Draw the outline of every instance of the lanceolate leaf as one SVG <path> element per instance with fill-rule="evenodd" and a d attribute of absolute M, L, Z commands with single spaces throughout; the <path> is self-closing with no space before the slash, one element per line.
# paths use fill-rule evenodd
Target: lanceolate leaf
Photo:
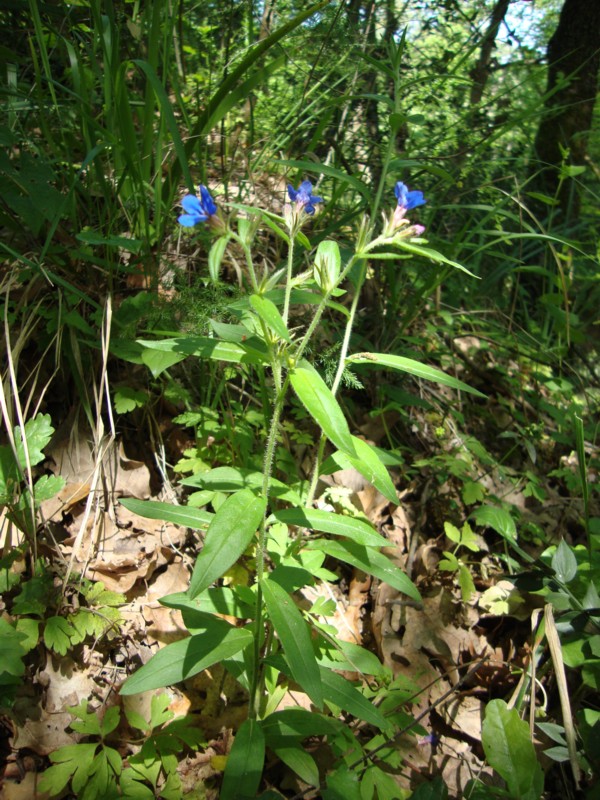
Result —
<path fill-rule="evenodd" d="M 487 704 L 482 731 L 482 743 L 488 762 L 501 776 L 506 782 L 511 797 L 521 800 L 538 800 L 543 792 L 544 778 L 531 738 L 528 724 L 520 718 L 516 709 L 509 709 L 504 700 L 492 700 Z"/>
<path fill-rule="evenodd" d="M 325 435 L 341 450 L 352 457 L 356 455 L 348 425 L 341 409 L 334 395 L 316 370 L 307 367 L 299 366 L 290 373 L 290 380 L 293 388 L 302 403 L 313 418 L 322 429 Z"/>
<path fill-rule="evenodd" d="M 245 551 L 254 536 L 264 514 L 266 503 L 264 499 L 256 497 L 249 489 L 243 489 L 229 497 L 219 509 L 210 523 L 203 547 L 196 561 L 189 588 L 189 595 L 192 599 L 205 590 L 231 567 Z"/>
<path fill-rule="evenodd" d="M 373 547 L 389 546 L 389 542 L 374 530 L 372 526 L 361 520 L 318 509 L 304 508 L 290 508 L 275 511 L 270 518 L 288 524 L 345 537 L 352 540 L 358 544 Z"/>
<path fill-rule="evenodd" d="M 121 504 L 130 511 L 144 518 L 167 521 L 195 530 L 204 528 L 213 520 L 214 514 L 203 510 L 185 506 L 179 506 L 164 502 L 139 500 L 132 498 L 120 499 Z"/>
<path fill-rule="evenodd" d="M 227 763 L 219 796 L 221 800 L 249 800 L 255 797 L 260 783 L 265 757 L 265 739 L 260 723 L 256 720 L 248 719 L 242 723 L 236 735 Z"/>
<path fill-rule="evenodd" d="M 233 627 L 220 618 L 213 618 L 203 632 L 168 645 L 155 654 L 143 667 L 126 680 L 120 691 L 124 695 L 128 695 L 173 685 L 196 674 L 205 669 L 232 656 L 250 644 L 253 638 L 250 631 Z"/>
<path fill-rule="evenodd" d="M 308 626 L 290 595 L 273 580 L 264 579 L 261 583 L 263 594 L 269 615 L 283 648 L 292 676 L 307 694 L 318 708 L 323 708 L 323 695 L 320 676 Z"/>
<path fill-rule="evenodd" d="M 390 501 L 395 504 L 398 504 L 398 496 L 393 483 L 385 466 L 381 461 L 375 449 L 366 442 L 358 437 L 352 436 L 352 440 L 358 457 L 349 457 L 351 465 Z"/>
<path fill-rule="evenodd" d="M 322 667 L 320 671 L 325 699 L 357 718 L 383 729 L 388 728 L 390 724 L 381 713 L 352 683 L 336 673 Z"/>
<path fill-rule="evenodd" d="M 194 356 L 236 363 L 260 364 L 268 362 L 268 356 L 265 348 L 264 352 L 244 344 L 226 341 L 215 338 L 190 336 L 163 340 L 138 340 L 138 344 L 144 348 L 142 355 L 143 360 L 145 351 L 158 351 L 168 353 L 173 356 L 177 355 L 179 360 L 186 356 Z"/>
<path fill-rule="evenodd" d="M 408 373 L 424 379 L 477 395 L 482 398 L 486 396 L 459 380 L 437 369 L 409 358 L 381 353 L 359 353 L 349 356 L 346 360 L 346 365 L 360 364 L 377 365 Z"/>
<path fill-rule="evenodd" d="M 289 342 L 291 341 L 290 336 L 285 323 L 276 305 L 266 297 L 257 295 L 252 295 L 249 300 L 250 304 L 254 310 L 265 323 L 279 338 Z"/>
<path fill-rule="evenodd" d="M 317 540 L 308 542 L 306 548 L 320 550 L 339 560 L 352 565 L 388 583 L 399 591 L 407 595 L 418 602 L 422 599 L 417 589 L 408 576 L 392 563 L 385 555 L 378 551 L 349 541 L 342 542 L 338 541 Z"/>

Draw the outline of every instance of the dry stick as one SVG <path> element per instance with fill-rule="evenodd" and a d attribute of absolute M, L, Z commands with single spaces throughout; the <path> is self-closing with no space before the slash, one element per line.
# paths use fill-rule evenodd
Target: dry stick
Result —
<path fill-rule="evenodd" d="M 576 786 L 579 787 L 581 779 L 581 771 L 577 759 L 576 734 L 573 721 L 562 651 L 551 604 L 547 604 L 544 609 L 545 631 L 555 671 L 562 713 L 568 752 L 574 779 Z"/>
<path fill-rule="evenodd" d="M 401 736 L 408 732 L 418 725 L 430 712 L 447 699 L 457 692 L 459 688 L 471 678 L 479 669 L 484 664 L 487 659 L 484 657 L 478 661 L 476 665 L 469 670 L 457 683 L 436 700 L 426 709 L 413 719 L 411 723 L 396 733 L 395 735 L 364 755 L 364 757 L 349 765 L 348 769 L 353 770 L 361 764 L 369 760 L 378 752 L 388 747 Z M 293 796 L 290 800 L 301 800 L 305 795 L 314 790 L 315 787 L 310 787 Z M 323 785 L 322 782 L 316 789 L 321 789 Z"/>

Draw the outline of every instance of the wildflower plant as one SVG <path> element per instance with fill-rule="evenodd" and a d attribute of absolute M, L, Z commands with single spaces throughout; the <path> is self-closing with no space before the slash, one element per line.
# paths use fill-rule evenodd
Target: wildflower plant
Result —
<path fill-rule="evenodd" d="M 162 353 L 165 368 L 186 357 L 210 358 L 237 364 L 240 370 L 257 370 L 266 397 L 263 470 L 259 472 L 222 466 L 183 480 L 188 486 L 225 493 L 226 499 L 211 510 L 129 499 L 121 502 L 141 515 L 175 521 L 206 532 L 186 592 L 164 597 L 161 604 L 180 610 L 191 636 L 168 645 L 125 681 L 120 693 L 132 694 L 180 682 L 220 662 L 248 693 L 248 719 L 239 727 L 224 773 L 220 796 L 223 800 L 255 797 L 260 787 L 266 748 L 277 755 L 309 785 L 341 788 L 350 767 L 359 779 L 377 783 L 378 766 L 368 760 L 369 741 L 391 739 L 406 727 L 406 715 L 395 712 L 406 699 L 395 699 L 393 677 L 370 651 L 341 640 L 327 621 L 328 605 L 318 600 L 307 610 L 296 602 L 304 587 L 335 578 L 335 564 L 347 564 L 386 582 L 413 601 L 420 602 L 419 591 L 406 574 L 380 551 L 389 543 L 366 521 L 313 507 L 328 442 L 337 458 L 361 472 L 392 504 L 398 501 L 395 487 L 376 449 L 352 433 L 337 397 L 344 373 L 360 364 L 403 371 L 465 391 L 474 391 L 462 382 L 419 362 L 386 353 L 350 353 L 350 342 L 369 262 L 415 253 L 463 269 L 423 244 L 424 229 L 407 215 L 426 202 L 422 192 L 395 184 L 397 206 L 385 217 L 380 231 L 365 217 L 357 230 L 353 251 L 344 262 L 336 240 L 321 241 L 312 258 L 312 269 L 298 273 L 294 256 L 295 242 L 311 245 L 303 231 L 325 198 L 315 195 L 308 179 L 295 188 L 290 184 L 283 216 L 253 208 L 238 208 L 225 220 L 206 187 L 183 198 L 180 224 L 188 228 L 210 224 L 218 235 L 209 254 L 210 277 L 219 281 L 219 266 L 230 241 L 243 251 L 246 270 L 241 277 L 247 293 L 228 308 L 238 324 L 215 326 L 215 337 L 191 336 L 140 343 L 144 351 L 151 351 L 155 375 Z M 290 484 L 291 476 L 274 474 L 285 414 L 293 393 L 320 431 L 314 444 L 312 475 L 305 484 Z M 332 382 L 329 386 L 306 355 L 317 349 L 316 336 L 326 308 L 339 313 L 346 322 Z M 286 269 L 259 274 L 254 250 L 257 230 L 263 224 L 289 244 Z M 301 743 L 309 736 L 327 736 L 328 744 L 340 761 L 325 776 Z M 256 560 L 252 586 L 220 585 L 220 580 L 249 552 Z M 313 710 L 278 707 L 292 685 L 306 693 Z M 352 270 L 355 289 L 349 310 L 335 301 Z M 303 328 L 290 318 L 293 306 L 300 303 L 312 313 Z M 351 681 L 341 676 L 343 670 L 360 674 L 368 680 Z M 357 723 L 349 727 L 338 720 L 340 710 Z M 428 734 L 416 722 L 409 726 L 416 736 Z"/>

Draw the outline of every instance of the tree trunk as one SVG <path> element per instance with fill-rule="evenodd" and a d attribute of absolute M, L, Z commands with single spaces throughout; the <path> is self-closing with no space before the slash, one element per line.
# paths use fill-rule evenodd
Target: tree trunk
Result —
<path fill-rule="evenodd" d="M 565 222 L 577 215 L 578 209 L 577 193 L 573 191 L 572 181 L 560 179 L 560 167 L 565 159 L 564 155 L 568 150 L 567 163 L 579 166 L 584 165 L 598 84 L 598 72 L 600 65 L 600 0 L 565 0 L 556 30 L 550 40 L 547 49 L 548 67 L 547 98 L 544 112 L 535 141 L 535 153 L 541 164 L 532 165 L 533 169 L 543 169 L 535 182 L 544 193 L 552 197 L 557 197 Z"/>

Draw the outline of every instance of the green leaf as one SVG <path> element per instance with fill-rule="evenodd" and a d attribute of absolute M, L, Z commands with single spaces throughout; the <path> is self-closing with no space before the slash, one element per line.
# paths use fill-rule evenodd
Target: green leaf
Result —
<path fill-rule="evenodd" d="M 178 609 L 183 612 L 190 611 L 200 611 L 211 614 L 217 614 L 231 616 L 241 619 L 249 619 L 253 617 L 255 612 L 254 605 L 250 604 L 254 601 L 253 591 L 248 587 L 236 587 L 232 588 L 219 586 L 211 588 L 200 594 L 192 600 L 187 592 L 176 593 L 162 597 L 159 602 L 166 607 Z M 240 596 L 243 590 L 244 598 Z"/>
<path fill-rule="evenodd" d="M 255 491 L 262 491 L 263 479 L 263 473 L 259 471 L 235 467 L 217 467 L 206 472 L 200 473 L 180 481 L 183 486 L 200 487 L 217 491 L 230 492 L 245 488 L 251 489 Z M 270 495 L 297 505 L 301 505 L 302 501 L 299 495 L 286 484 L 272 477 L 269 481 L 269 491 Z"/>
<path fill-rule="evenodd" d="M 214 284 L 219 282 L 219 273 L 222 260 L 230 238 L 229 236 L 222 236 L 215 241 L 211 247 L 209 254 L 208 261 L 209 275 Z"/>
<path fill-rule="evenodd" d="M 60 655 L 65 656 L 71 645 L 71 638 L 76 634 L 76 630 L 63 617 L 57 616 L 51 616 L 46 621 L 43 637 L 46 647 L 53 650 Z"/>
<path fill-rule="evenodd" d="M 482 484 L 472 481 L 465 481 L 462 490 L 462 498 L 465 505 L 472 505 L 477 502 L 481 502 L 485 496 L 485 490 Z"/>
<path fill-rule="evenodd" d="M 358 457 L 347 456 L 349 463 L 353 467 L 381 493 L 387 500 L 396 505 L 398 504 L 398 494 L 386 468 L 375 449 L 362 439 L 352 436 L 352 440 L 357 456 Z"/>
<path fill-rule="evenodd" d="M 290 374 L 290 382 L 299 399 L 327 437 L 341 450 L 350 456 L 356 455 L 347 422 L 341 409 L 334 395 L 316 370 L 302 366 L 298 366 Z"/>
<path fill-rule="evenodd" d="M 48 444 L 54 432 L 49 414 L 38 414 L 35 418 L 25 423 L 25 436 L 23 437 L 21 429 L 18 425 L 14 430 L 16 451 L 19 463 L 25 469 L 27 462 L 25 456 L 25 442 L 26 442 L 30 465 L 34 466 L 44 460 L 43 450 Z"/>
<path fill-rule="evenodd" d="M 184 506 L 179 506 L 165 502 L 140 500 L 132 498 L 120 499 L 121 504 L 130 511 L 144 518 L 167 521 L 195 530 L 204 529 L 213 520 L 214 514 L 203 510 Z"/>
<path fill-rule="evenodd" d="M 75 238 L 85 244 L 96 246 L 112 247 L 121 249 L 135 254 L 139 253 L 144 243 L 142 240 L 118 236 L 105 236 L 95 231 L 85 230 L 77 234 Z"/>
<path fill-rule="evenodd" d="M 341 256 L 339 246 L 337 242 L 332 240 L 324 240 L 319 243 L 314 260 L 314 268 L 313 272 L 315 280 L 323 292 L 330 291 L 337 286 L 338 281 L 341 269 Z"/>
<path fill-rule="evenodd" d="M 461 590 L 461 594 L 463 602 L 467 603 L 475 592 L 475 586 L 469 569 L 465 564 L 461 563 L 459 564 L 458 577 L 459 583 Z"/>
<path fill-rule="evenodd" d="M 563 538 L 561 540 L 552 558 L 551 565 L 558 579 L 564 583 L 569 583 L 577 574 L 577 560 L 575 555 Z"/>
<path fill-rule="evenodd" d="M 246 344 L 224 341 L 216 338 L 189 336 L 171 339 L 152 341 L 138 340 L 138 344 L 143 347 L 142 356 L 144 360 L 144 353 L 157 351 L 172 355 L 177 355 L 179 360 L 186 356 L 193 356 L 235 363 L 261 364 L 268 363 L 268 354 L 265 347 L 264 351 L 256 349 L 260 340 L 255 339 L 252 347 Z"/>
<path fill-rule="evenodd" d="M 356 567 L 371 575 L 377 577 L 418 602 L 422 601 L 420 594 L 408 576 L 392 563 L 389 558 L 380 552 L 366 548 L 353 542 L 324 541 L 319 540 L 307 543 L 306 547 L 324 552 L 332 557 Z"/>
<path fill-rule="evenodd" d="M 323 790 L 321 796 L 323 800 L 362 800 L 360 791 L 358 774 L 355 770 L 351 770 L 345 762 L 339 762 L 333 770 L 328 773 L 326 781 L 327 788 Z"/>
<path fill-rule="evenodd" d="M 118 414 L 122 414 L 130 412 L 147 404 L 149 397 L 147 393 L 143 391 L 133 389 L 132 387 L 124 386 L 117 389 L 115 392 L 113 401 L 115 410 Z"/>
<path fill-rule="evenodd" d="M 331 717 L 327 717 L 301 708 L 290 708 L 274 712 L 265 718 L 261 723 L 268 746 L 274 747 L 291 738 L 303 739 L 308 737 L 326 735 L 335 735 L 343 723 Z"/>
<path fill-rule="evenodd" d="M 444 524 L 444 528 L 447 538 L 456 543 L 460 543 L 461 536 L 460 531 L 451 523 L 445 520 Z"/>
<path fill-rule="evenodd" d="M 396 782 L 391 774 L 385 772 L 377 766 L 373 765 L 366 769 L 363 775 L 360 786 L 361 794 L 361 800 L 371 800 L 376 797 L 379 800 L 404 800 L 405 796 L 405 792 Z M 447 790 L 445 797 L 439 794 L 433 795 L 428 795 L 429 800 L 447 800 Z M 411 800 L 416 796 L 414 792 L 410 797 Z M 421 784 L 421 786 L 425 786 L 429 784 Z"/>
<path fill-rule="evenodd" d="M 382 730 L 389 728 L 391 724 L 373 704 L 370 699 L 366 698 L 352 683 L 340 675 L 321 666 L 320 670 L 324 699 L 328 701 L 357 718 L 375 726 Z"/>
<path fill-rule="evenodd" d="M 272 748 L 279 759 L 295 773 L 306 783 L 313 786 L 318 786 L 320 782 L 319 771 L 314 758 L 299 745 L 297 746 L 289 745 L 287 746 L 279 746 Z"/>
<path fill-rule="evenodd" d="M 106 709 L 104 716 L 101 721 L 100 726 L 101 730 L 101 734 L 104 738 L 117 728 L 120 722 L 120 708 L 117 706 L 111 706 Z"/>
<path fill-rule="evenodd" d="M 142 362 L 148 367 L 154 378 L 158 377 L 159 375 L 170 367 L 182 361 L 186 356 L 178 352 L 170 351 L 166 351 L 155 349 L 143 349 L 141 355 Z"/>
<path fill-rule="evenodd" d="M 250 304 L 254 310 L 267 326 L 276 334 L 278 338 L 287 342 L 292 342 L 285 323 L 276 305 L 266 297 L 257 295 L 252 295 L 249 299 Z"/>
<path fill-rule="evenodd" d="M 13 503 L 17 496 L 17 490 L 22 477 L 11 448 L 5 445 L 0 447 L 0 505 L 8 505 Z"/>
<path fill-rule="evenodd" d="M 235 563 L 244 552 L 252 540 L 263 517 L 266 506 L 266 500 L 256 497 L 249 489 L 244 489 L 227 498 L 213 518 L 207 531 L 203 547 L 195 563 L 188 594 L 192 599 L 206 589 Z"/>
<path fill-rule="evenodd" d="M 34 486 L 35 505 L 38 506 L 43 502 L 53 497 L 60 492 L 65 485 L 65 480 L 62 476 L 50 475 L 42 475 L 36 482 Z"/>
<path fill-rule="evenodd" d="M 492 700 L 487 704 L 482 731 L 482 743 L 488 762 L 500 775 L 505 780 L 511 796 L 520 800 L 538 800 L 542 794 L 544 783 L 543 772 L 537 760 L 536 754 L 531 738 L 528 724 L 519 718 L 516 708 L 509 709 L 504 700 Z"/>
<path fill-rule="evenodd" d="M 256 720 L 248 719 L 242 723 L 236 735 L 227 763 L 219 796 L 221 800 L 250 800 L 256 796 L 263 770 L 265 755 L 265 739 L 260 723 Z"/>
<path fill-rule="evenodd" d="M 441 777 L 437 776 L 430 781 L 420 784 L 410 796 L 410 800 L 448 800 L 448 790 L 446 785 Z M 465 794 L 464 797 L 470 797 L 470 794 Z"/>
<path fill-rule="evenodd" d="M 459 263 L 449 259 L 440 252 L 428 247 L 422 246 L 401 237 L 394 239 L 394 245 L 403 250 L 415 255 L 421 256 L 436 263 L 441 263 L 450 266 L 463 272 L 473 278 L 479 279 L 480 278 L 465 267 Z M 374 254 L 370 252 L 367 257 L 372 258 Z"/>
<path fill-rule="evenodd" d="M 157 653 L 142 667 L 125 681 L 120 690 L 120 694 L 129 695 L 175 684 L 196 674 L 219 662 L 232 656 L 249 645 L 253 640 L 252 633 L 245 629 L 234 628 L 223 620 L 214 617 L 214 625 L 207 625 L 204 632 L 166 646 Z"/>
<path fill-rule="evenodd" d="M 375 365 L 386 367 L 411 374 L 417 377 L 448 386 L 455 389 L 471 393 L 480 397 L 486 397 L 482 393 L 459 380 L 437 369 L 409 358 L 381 353 L 357 353 L 346 358 L 346 365 L 362 364 Z"/>
<path fill-rule="evenodd" d="M 72 789 L 77 793 L 87 782 L 93 770 L 93 765 L 98 743 L 80 743 L 62 747 L 50 754 L 50 759 L 54 765 L 44 772 L 38 785 L 38 790 L 50 792 L 54 795 L 59 794 L 72 776 Z"/>
<path fill-rule="evenodd" d="M 491 528 L 504 538 L 511 542 L 516 542 L 517 536 L 515 523 L 509 512 L 502 508 L 494 506 L 486 505 L 476 509 L 470 516 L 473 517 L 478 525 Z"/>
<path fill-rule="evenodd" d="M 389 546 L 389 541 L 376 532 L 371 525 L 359 519 L 319 509 L 305 508 L 289 508 L 275 511 L 269 518 L 268 523 L 272 522 L 274 519 L 285 524 L 314 530 L 348 538 L 360 545 L 372 547 L 382 547 Z"/>
<path fill-rule="evenodd" d="M 323 707 L 323 694 L 319 670 L 312 644 L 309 627 L 294 602 L 291 596 L 273 580 L 266 578 L 260 584 L 271 621 L 280 640 L 293 678 L 309 696 L 318 709 Z"/>
<path fill-rule="evenodd" d="M 27 652 L 22 644 L 27 638 L 26 634 L 20 633 L 2 617 L 0 617 L 0 645 L 2 649 L 2 663 L 0 667 L 0 674 L 5 673 L 17 677 L 24 675 L 25 668 L 22 659 Z"/>

